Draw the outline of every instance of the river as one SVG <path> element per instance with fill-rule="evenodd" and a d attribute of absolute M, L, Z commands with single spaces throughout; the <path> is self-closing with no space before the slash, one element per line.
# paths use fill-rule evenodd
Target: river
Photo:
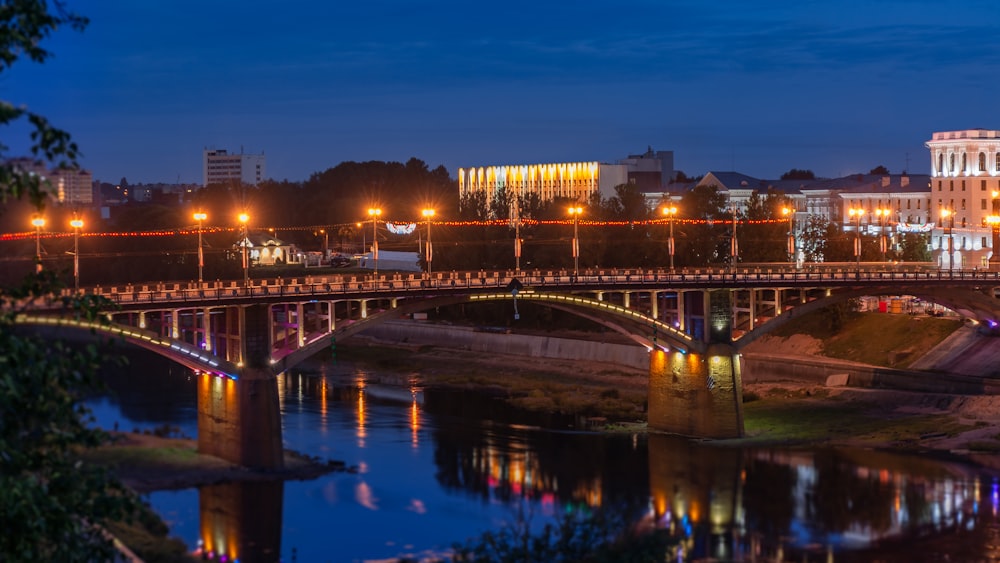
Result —
<path fill-rule="evenodd" d="M 662 435 L 606 434 L 584 431 L 576 418 L 519 412 L 486 395 L 421 388 L 418 374 L 386 374 L 348 363 L 321 366 L 319 373 L 284 375 L 279 382 L 285 446 L 313 456 L 343 461 L 352 469 L 308 481 L 233 484 L 148 494 L 146 499 L 193 552 L 218 560 L 306 562 L 379 561 L 443 557 L 453 545 L 520 521 L 535 531 L 564 514 L 589 515 L 600 509 L 615 512 L 642 529 L 655 530 L 669 539 L 663 558 L 673 561 L 958 561 L 1000 561 L 1000 488 L 995 472 L 957 462 L 867 450 L 724 447 Z M 130 368 L 109 370 L 108 381 L 115 394 L 90 400 L 98 426 L 148 430 L 168 425 L 187 437 L 196 437 L 196 375 L 154 356 L 133 353 Z"/>

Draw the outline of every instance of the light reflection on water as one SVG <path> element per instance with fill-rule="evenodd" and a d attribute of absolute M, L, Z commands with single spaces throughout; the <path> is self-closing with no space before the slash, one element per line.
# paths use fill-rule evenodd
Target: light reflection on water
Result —
<path fill-rule="evenodd" d="M 602 435 L 572 430 L 573 418 L 521 418 L 494 400 L 466 393 L 423 390 L 409 377 L 388 386 L 375 374 L 343 365 L 320 377 L 289 376 L 279 382 L 285 446 L 321 458 L 341 460 L 358 471 L 328 475 L 312 481 L 289 481 L 265 493 L 252 484 L 224 488 L 152 493 L 149 500 L 188 545 L 253 560 L 343 561 L 440 554 L 451 546 L 527 514 L 536 529 L 562 511 L 587 511 L 603 506 L 626 507 L 641 526 L 670 534 L 676 545 L 665 555 L 676 561 L 711 557 L 721 560 L 867 561 L 872 559 L 920 561 L 949 556 L 953 561 L 997 558 L 997 483 L 993 474 L 958 464 L 870 451 L 720 448 L 662 435 Z M 149 398 L 139 385 L 121 394 L 122 402 L 93 401 L 99 424 L 108 428 L 117 420 L 123 430 L 170 424 L 195 437 L 195 391 L 189 377 L 173 375 L 175 390 Z M 244 554 L 236 537 L 253 538 L 264 553 Z M 157 396 L 171 404 L 158 406 Z"/>

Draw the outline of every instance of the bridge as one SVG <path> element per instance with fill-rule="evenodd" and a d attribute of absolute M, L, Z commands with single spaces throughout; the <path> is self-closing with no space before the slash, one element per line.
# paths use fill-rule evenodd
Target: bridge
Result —
<path fill-rule="evenodd" d="M 384 321 L 447 305 L 510 302 L 513 316 L 519 301 L 528 301 L 581 316 L 623 334 L 650 351 L 649 428 L 685 435 L 709 438 L 737 437 L 743 434 L 740 352 L 746 345 L 792 319 L 836 303 L 866 295 L 909 295 L 940 304 L 992 328 L 1000 318 L 1000 272 L 969 270 L 926 270 L 904 267 L 807 269 L 755 267 L 734 269 L 642 270 L 527 271 L 474 271 L 427 274 L 329 275 L 239 281 L 191 282 L 158 282 L 86 288 L 84 292 L 105 297 L 116 305 L 105 323 L 69 318 L 53 303 L 35 303 L 17 318 L 19 323 L 100 331 L 154 351 L 206 375 L 199 386 L 199 450 L 248 466 L 273 467 L 281 464 L 280 416 L 276 394 L 270 391 L 276 376 L 343 339 Z"/>

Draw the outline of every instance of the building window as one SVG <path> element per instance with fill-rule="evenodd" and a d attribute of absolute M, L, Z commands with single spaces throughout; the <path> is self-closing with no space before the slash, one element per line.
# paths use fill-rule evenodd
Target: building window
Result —
<path fill-rule="evenodd" d="M 981 172 L 985 172 L 986 170 L 986 157 L 985 153 L 981 152 L 979 154 L 979 171 Z"/>
<path fill-rule="evenodd" d="M 981 208 L 982 210 L 986 210 L 987 208 L 987 201 L 986 199 L 982 199 L 981 202 Z"/>
<path fill-rule="evenodd" d="M 987 189 L 987 184 L 986 180 L 981 180 L 981 191 L 986 191 Z"/>
<path fill-rule="evenodd" d="M 953 174 L 957 172 L 956 166 L 956 162 L 954 153 L 950 155 L 950 167 Z"/>
<path fill-rule="evenodd" d="M 963 180 L 961 180 L 961 190 L 964 192 L 966 189 L 966 182 L 963 178 Z"/>
<path fill-rule="evenodd" d="M 939 180 L 938 183 L 938 191 L 942 191 L 943 187 L 943 181 Z"/>
<path fill-rule="evenodd" d="M 952 180 L 950 180 L 950 191 L 954 191 L 954 181 Z"/>
<path fill-rule="evenodd" d="M 944 157 L 943 153 L 939 153 L 937 163 L 937 172 L 940 176 L 944 171 L 944 162 L 943 157 Z M 1000 158 L 998 158 L 998 162 L 1000 162 Z"/>
<path fill-rule="evenodd" d="M 967 155 L 963 151 L 962 155 L 961 166 L 961 170 L 964 175 L 967 171 Z"/>
<path fill-rule="evenodd" d="M 997 152 L 995 156 L 995 167 L 996 171 L 1000 171 L 1000 152 Z"/>

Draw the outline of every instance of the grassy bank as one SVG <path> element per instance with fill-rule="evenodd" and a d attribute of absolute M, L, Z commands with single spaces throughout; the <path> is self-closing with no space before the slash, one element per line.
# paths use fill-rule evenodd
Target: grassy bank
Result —
<path fill-rule="evenodd" d="M 921 315 L 849 312 L 840 316 L 818 313 L 793 319 L 772 333 L 775 337 L 789 337 L 797 335 L 805 335 L 820 341 L 820 356 L 853 361 L 881 367 L 906 368 L 962 326 L 961 321 L 955 318 L 943 318 Z"/>

